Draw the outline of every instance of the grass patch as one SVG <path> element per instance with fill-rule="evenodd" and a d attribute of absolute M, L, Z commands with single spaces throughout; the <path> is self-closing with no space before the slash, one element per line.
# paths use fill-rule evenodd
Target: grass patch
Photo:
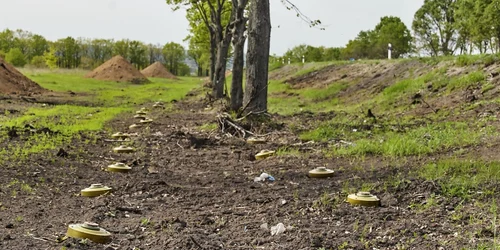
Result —
<path fill-rule="evenodd" d="M 47 128 L 57 133 L 51 134 L 43 133 L 30 135 L 22 140 L 14 143 L 6 143 L 7 138 L 6 131 L 0 132 L 0 144 L 6 144 L 0 151 L 0 163 L 9 160 L 21 160 L 27 158 L 31 154 L 38 153 L 48 150 L 55 149 L 69 143 L 75 139 L 80 139 L 83 132 L 88 134 L 86 143 L 91 143 L 92 137 L 90 132 L 104 130 L 106 123 L 123 113 L 130 111 L 138 105 L 156 101 L 168 102 L 181 99 L 191 90 L 200 85 L 199 79 L 187 77 L 175 80 L 153 78 L 150 84 L 139 84 L 121 83 L 83 78 L 84 72 L 76 71 L 53 72 L 49 71 L 28 71 L 27 75 L 43 87 L 58 92 L 73 91 L 79 93 L 76 97 L 82 98 L 90 106 L 81 106 L 74 104 L 30 108 L 23 115 L 9 118 L 0 116 L 0 120 L 4 127 L 21 127 L 28 123 L 33 125 L 37 128 Z M 76 99 L 68 99 L 69 103 Z"/>
<path fill-rule="evenodd" d="M 476 160 L 445 159 L 434 163 L 427 164 L 419 170 L 419 176 L 431 181 L 437 182 L 440 185 L 442 193 L 447 196 L 468 198 L 480 191 L 486 194 L 492 194 L 496 191 L 496 187 L 500 180 L 500 161 L 488 162 Z"/>
<path fill-rule="evenodd" d="M 472 129 L 470 124 L 459 122 L 447 122 L 445 123 L 429 124 L 399 132 L 385 129 L 357 130 L 350 125 L 340 125 L 333 123 L 324 124 L 312 131 L 307 132 L 301 135 L 301 139 L 307 140 L 326 141 L 333 139 L 340 139 L 351 142 L 353 144 L 340 147 L 332 148 L 330 153 L 334 155 L 347 156 L 355 156 L 378 155 L 392 157 L 415 156 L 420 156 L 454 148 L 477 144 L 482 137 L 493 134 L 491 128 L 482 129 L 478 127 Z"/>

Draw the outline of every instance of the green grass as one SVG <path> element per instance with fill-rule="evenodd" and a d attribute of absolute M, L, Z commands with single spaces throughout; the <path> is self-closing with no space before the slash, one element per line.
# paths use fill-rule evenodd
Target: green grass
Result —
<path fill-rule="evenodd" d="M 340 104 L 339 100 L 337 97 L 338 93 L 344 90 L 348 87 L 348 84 L 344 82 L 339 82 L 330 84 L 325 88 L 315 88 L 293 89 L 287 84 L 276 81 L 270 81 L 269 88 L 268 106 L 271 113 L 278 113 L 286 115 L 290 114 L 299 113 L 303 111 L 323 112 L 332 110 Z"/>
<path fill-rule="evenodd" d="M 93 131 L 102 131 L 108 122 L 125 112 L 130 112 L 139 105 L 157 101 L 169 102 L 175 99 L 180 101 L 188 92 L 201 84 L 198 78 L 183 78 L 179 81 L 162 79 L 151 79 L 152 83 L 139 85 L 135 84 L 100 81 L 83 78 L 83 73 L 79 71 L 72 72 L 68 71 L 54 73 L 49 71 L 36 71 L 36 73 L 27 73 L 28 77 L 39 83 L 43 87 L 58 92 L 65 92 L 70 90 L 78 93 L 77 97 L 83 98 L 78 100 L 83 100 L 90 105 L 82 106 L 77 103 L 70 103 L 75 100 L 68 97 L 68 104 L 42 107 L 32 107 L 19 116 L 0 116 L 0 122 L 6 127 L 21 127 L 29 123 L 39 129 L 44 127 L 58 133 L 54 134 L 34 134 L 16 143 L 9 143 L 0 150 L 0 162 L 10 160 L 22 160 L 32 154 L 54 149 L 70 143 L 76 139 L 80 139 L 82 134 L 86 133 L 90 135 L 85 143 L 91 143 Z M 4 143 L 8 138 L 3 130 L 0 134 L 0 143 Z"/>
<path fill-rule="evenodd" d="M 337 118 L 332 121 L 321 124 L 315 129 L 302 133 L 299 137 L 303 140 L 326 141 L 334 139 L 347 141 L 353 143 L 352 145 L 346 145 L 339 147 L 335 147 L 330 150 L 330 154 L 341 156 L 355 156 L 378 155 L 390 157 L 420 156 L 456 148 L 472 145 L 479 143 L 481 138 L 492 135 L 492 128 L 481 129 L 479 125 L 475 126 L 471 124 L 459 122 L 453 122 L 428 124 L 413 128 L 408 127 L 403 131 L 393 130 L 388 126 L 374 127 L 369 130 L 363 129 L 363 123 L 359 121 L 349 122 L 341 120 L 344 118 Z M 406 127 L 403 123 L 402 127 Z"/>
<path fill-rule="evenodd" d="M 495 192 L 500 180 L 500 162 L 495 161 L 489 162 L 470 159 L 465 160 L 457 159 L 446 159 L 434 163 L 430 163 L 422 167 L 419 171 L 419 175 L 427 180 L 433 181 L 438 183 L 444 195 L 458 197 L 467 198 L 477 194 L 477 192 L 482 192 L 486 194 L 491 194 Z"/>

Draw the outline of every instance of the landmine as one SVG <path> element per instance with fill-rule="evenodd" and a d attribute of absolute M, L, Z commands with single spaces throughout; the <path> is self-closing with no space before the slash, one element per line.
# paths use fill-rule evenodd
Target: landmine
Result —
<path fill-rule="evenodd" d="M 100 227 L 98 224 L 90 222 L 86 222 L 82 224 L 70 224 L 67 231 L 66 236 L 79 239 L 88 239 L 94 242 L 104 244 L 111 242 L 111 233 Z"/>
<path fill-rule="evenodd" d="M 113 148 L 113 151 L 116 153 L 131 153 L 135 151 L 135 149 L 131 147 L 126 147 L 128 146 L 121 145 L 121 146 Z"/>
<path fill-rule="evenodd" d="M 87 188 L 81 190 L 81 195 L 84 197 L 95 197 L 103 195 L 112 191 L 112 188 L 105 186 L 101 184 L 91 184 L 91 186 Z"/>
<path fill-rule="evenodd" d="M 357 193 L 348 195 L 347 201 L 350 203 L 354 205 L 369 206 L 380 206 L 380 199 L 376 196 L 373 195 L 369 192 L 359 192 Z"/>
<path fill-rule="evenodd" d="M 143 126 L 140 124 L 133 124 L 128 127 L 131 129 L 140 128 Z"/>
<path fill-rule="evenodd" d="M 148 118 L 143 120 L 142 121 L 141 119 L 139 123 L 142 124 L 148 124 L 153 122 L 153 120 Z"/>
<path fill-rule="evenodd" d="M 144 120 L 142 119 L 146 119 L 148 118 L 144 115 L 140 115 L 138 114 L 134 116 L 135 119 Z"/>
<path fill-rule="evenodd" d="M 275 151 L 267 150 L 262 150 L 262 151 L 256 154 L 255 157 L 258 161 L 259 160 L 265 159 L 272 156 L 275 154 Z"/>
<path fill-rule="evenodd" d="M 117 139 L 123 139 L 121 140 L 125 139 L 130 138 L 130 135 L 125 133 L 119 132 L 116 133 L 111 135 L 112 138 Z"/>
<path fill-rule="evenodd" d="M 267 141 L 263 138 L 259 138 L 251 137 L 247 139 L 247 143 L 252 144 L 265 144 L 266 142 Z"/>
<path fill-rule="evenodd" d="M 119 163 L 121 162 L 110 165 L 107 167 L 107 171 L 112 172 L 118 172 L 123 173 L 130 172 L 132 168 L 123 163 Z"/>
<path fill-rule="evenodd" d="M 309 177 L 314 178 L 324 178 L 333 177 L 334 175 L 334 171 L 326 168 L 327 167 L 320 167 L 313 169 L 314 170 L 309 171 Z"/>

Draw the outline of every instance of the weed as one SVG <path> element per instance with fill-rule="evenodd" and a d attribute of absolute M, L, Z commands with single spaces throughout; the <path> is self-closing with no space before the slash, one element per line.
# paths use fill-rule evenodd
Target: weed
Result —
<path fill-rule="evenodd" d="M 454 197 L 469 198 L 475 191 L 479 191 L 481 186 L 489 185 L 492 189 L 500 180 L 500 162 L 487 162 L 476 160 L 461 160 L 451 158 L 453 159 L 447 159 L 425 165 L 419 172 L 420 176 L 428 180 L 436 181 L 440 186 L 443 194 Z"/>

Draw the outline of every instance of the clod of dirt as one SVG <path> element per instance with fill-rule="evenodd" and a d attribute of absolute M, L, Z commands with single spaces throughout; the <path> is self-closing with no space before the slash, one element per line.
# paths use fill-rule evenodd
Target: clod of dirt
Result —
<path fill-rule="evenodd" d="M 124 82 L 128 82 L 140 84 L 149 82 L 149 80 L 138 70 L 124 58 L 120 56 L 115 56 L 98 67 L 84 77 L 91 78 L 102 80 L 115 81 Z"/>
<path fill-rule="evenodd" d="M 178 78 L 167 70 L 163 64 L 159 62 L 155 62 L 146 68 L 141 71 L 142 74 L 147 77 L 163 78 L 172 79 L 178 79 Z"/>
<path fill-rule="evenodd" d="M 64 158 L 69 156 L 69 154 L 63 149 L 61 147 L 56 155 L 58 157 L 62 157 Z"/>
<path fill-rule="evenodd" d="M 17 132 L 17 129 L 14 127 L 8 129 L 8 133 L 7 134 L 10 139 L 14 138 L 19 136 Z"/>
<path fill-rule="evenodd" d="M 12 66 L 6 62 L 0 57 L 0 93 L 5 94 L 27 95 L 38 94 L 46 91 L 36 83 L 25 76 L 17 70 Z"/>

